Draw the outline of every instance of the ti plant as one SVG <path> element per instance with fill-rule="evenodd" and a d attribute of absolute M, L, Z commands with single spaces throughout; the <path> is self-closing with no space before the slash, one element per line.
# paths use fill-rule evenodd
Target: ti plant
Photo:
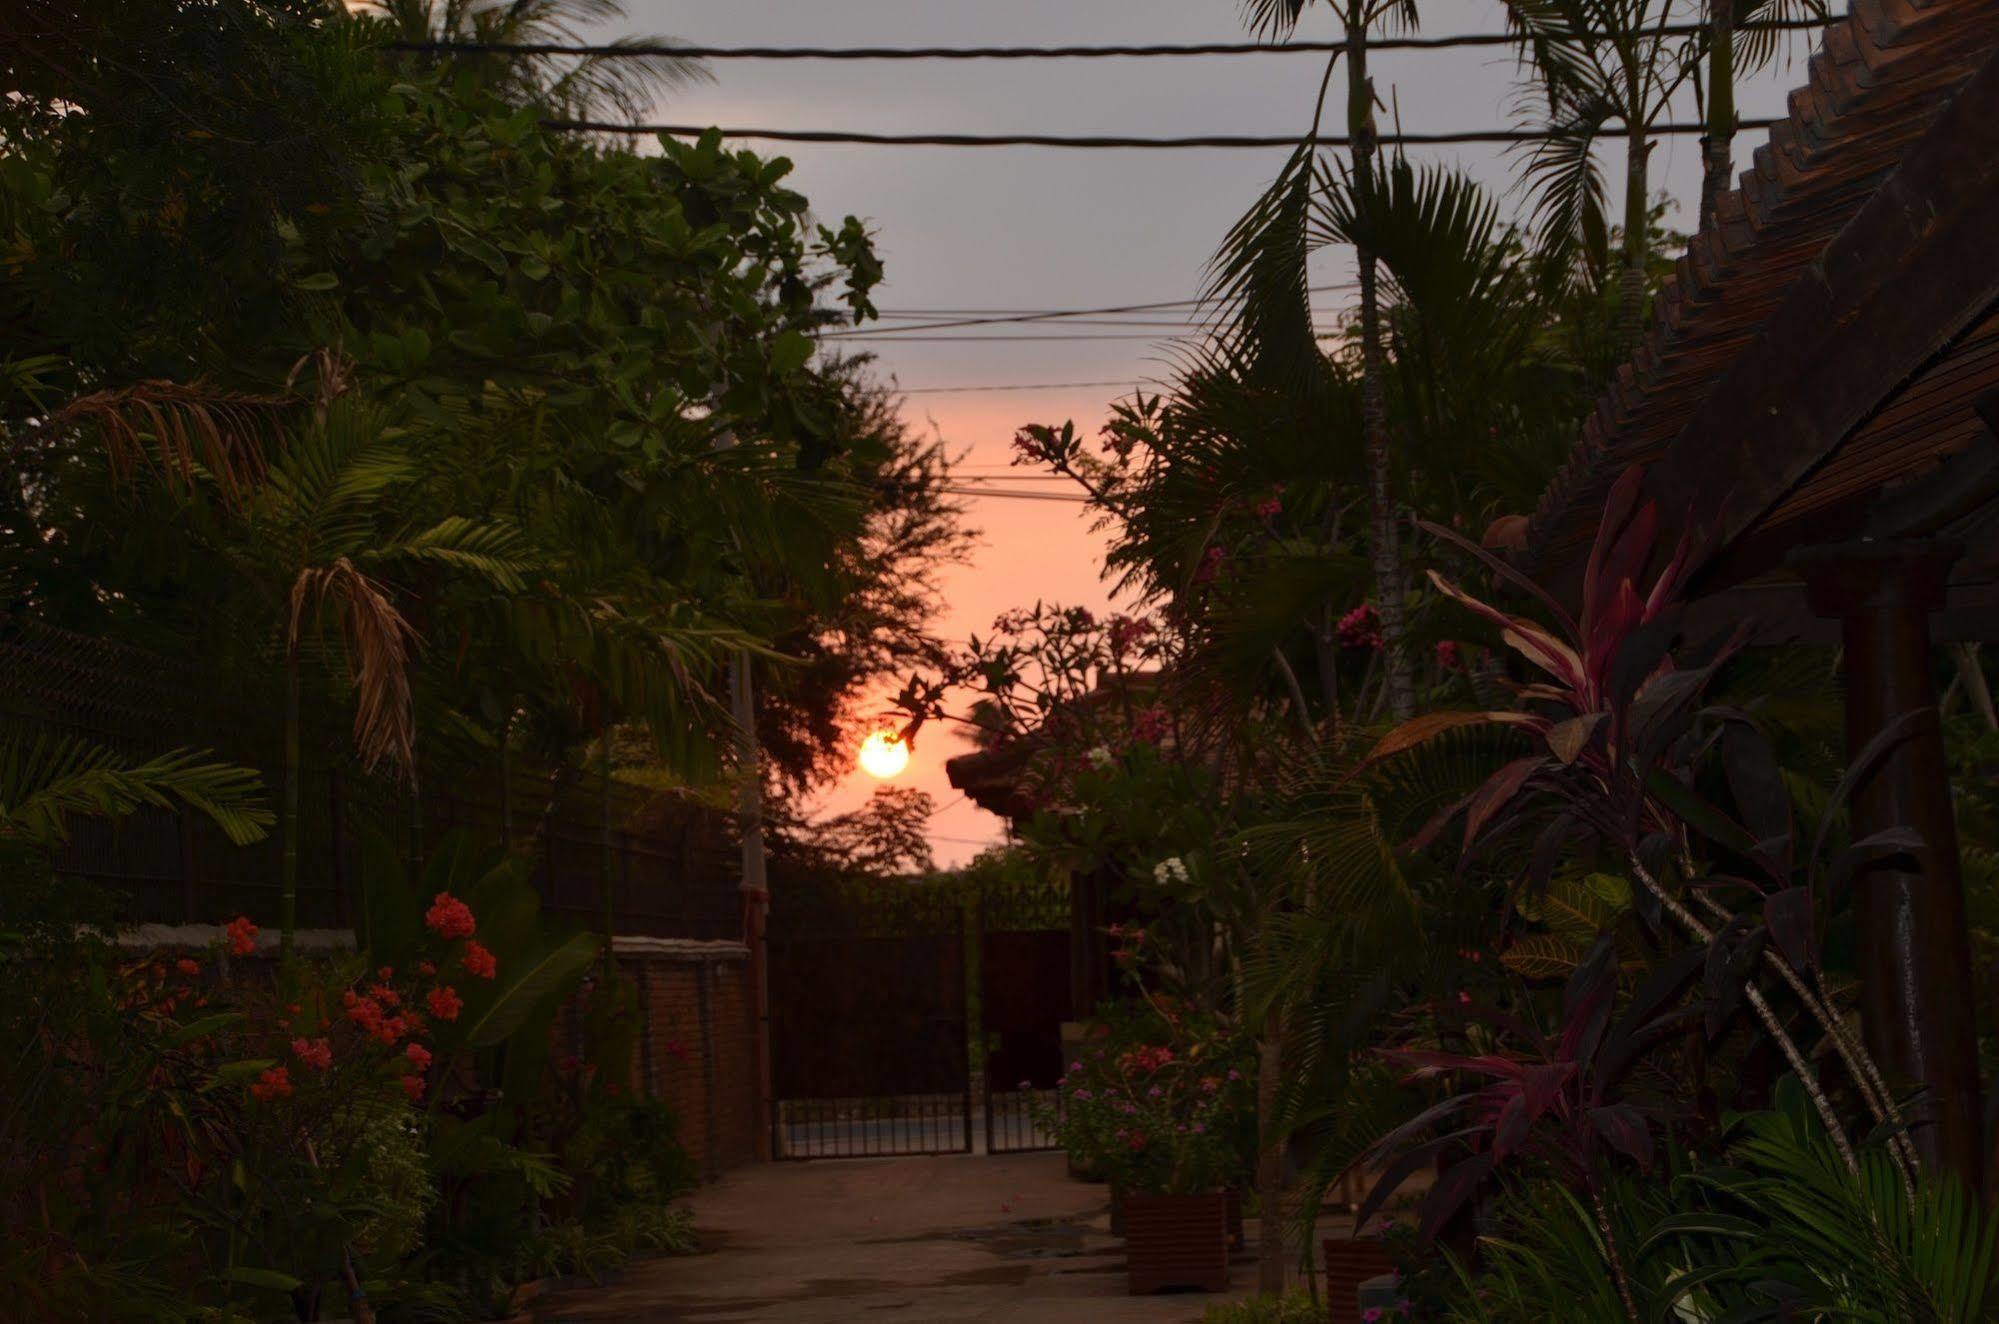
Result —
<path fill-rule="evenodd" d="M 1630 873 L 1640 914 L 1654 924 L 1668 918 L 1706 956 L 1703 986 L 1710 1031 L 1744 1001 L 1805 1089 L 1849 1172 L 1859 1171 L 1852 1143 L 1804 1051 L 1754 977 L 1763 968 L 1787 986 L 1839 1055 L 1879 1126 L 1899 1132 L 1903 1123 L 1882 1074 L 1840 1017 L 1818 969 L 1816 933 L 1828 901 L 1870 864 L 1915 845 L 1905 834 L 1886 833 L 1851 844 L 1822 868 L 1799 862 L 1788 799 L 1767 742 L 1744 709 L 1709 701 L 1709 684 L 1744 642 L 1741 630 L 1705 644 L 1681 647 L 1680 592 L 1690 567 L 1689 540 L 1684 539 L 1642 592 L 1638 583 L 1654 556 L 1659 520 L 1656 502 L 1642 499 L 1642 471 L 1633 467 L 1614 485 L 1586 568 L 1579 619 L 1511 566 L 1444 527 L 1424 524 L 1426 531 L 1477 556 L 1497 578 L 1525 591 L 1546 609 L 1553 626 L 1499 610 L 1431 572 L 1438 589 L 1496 626 L 1501 639 L 1544 677 L 1517 687 L 1517 710 L 1427 713 L 1388 732 L 1369 757 L 1372 762 L 1414 747 L 1452 728 L 1497 722 L 1517 728 L 1537 745 L 1435 817 L 1417 837 L 1425 842 L 1461 815 L 1466 856 L 1505 841 L 1532 837 L 1523 883 L 1531 890 L 1543 888 L 1569 843 L 1589 836 L 1616 852 Z M 1821 860 L 1836 816 L 1856 783 L 1909 729 L 1917 714 L 1890 729 L 1856 757 L 1802 858 Z M 1742 824 L 1695 792 L 1696 767 L 1719 751 Z M 1915 1200 L 1912 1151 L 1904 1135 L 1891 1148 L 1908 1198 Z M 1695 844 L 1709 860 L 1727 861 L 1727 868 L 1702 867 Z"/>
<path fill-rule="evenodd" d="M 1679 996 L 1700 972 L 1705 952 L 1687 948 L 1660 963 L 1620 1010 L 1617 997 L 1620 968 L 1614 935 L 1605 931 L 1567 982 L 1557 1028 L 1550 1034 L 1503 1010 L 1477 1005 L 1464 1008 L 1464 1019 L 1520 1050 L 1460 1053 L 1411 1048 L 1386 1050 L 1384 1056 L 1416 1082 L 1446 1076 L 1482 1078 L 1484 1085 L 1434 1104 L 1386 1135 L 1373 1150 L 1383 1174 L 1358 1215 L 1363 1223 L 1415 1172 L 1449 1150 L 1469 1145 L 1473 1152 L 1445 1170 L 1426 1198 L 1419 1236 L 1430 1239 L 1494 1169 L 1514 1156 L 1533 1160 L 1587 1196 L 1621 1300 L 1630 1318 L 1638 1319 L 1627 1262 L 1606 1203 L 1606 1148 L 1648 1169 L 1654 1158 L 1653 1129 L 1668 1118 L 1665 1091 L 1633 1087 L 1648 1050 L 1701 1016 L 1699 1003 L 1682 1003 Z M 1454 1124 L 1439 1137 L 1432 1132 L 1447 1120 Z"/>

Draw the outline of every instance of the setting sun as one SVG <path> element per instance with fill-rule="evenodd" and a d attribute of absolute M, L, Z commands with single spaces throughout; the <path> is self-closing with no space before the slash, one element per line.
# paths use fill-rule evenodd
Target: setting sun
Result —
<path fill-rule="evenodd" d="M 861 746 L 858 759 L 860 767 L 869 774 L 880 779 L 893 778 L 908 766 L 910 751 L 908 744 L 896 733 L 885 730 L 878 730 L 869 735 Z"/>

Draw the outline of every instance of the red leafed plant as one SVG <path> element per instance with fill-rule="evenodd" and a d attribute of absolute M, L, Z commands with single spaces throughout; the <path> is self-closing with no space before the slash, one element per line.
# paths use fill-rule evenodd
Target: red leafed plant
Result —
<path fill-rule="evenodd" d="M 1514 687 L 1520 706 L 1508 711 L 1440 712 L 1416 717 L 1390 731 L 1367 758 L 1385 759 L 1462 725 L 1502 723 L 1519 729 L 1537 749 L 1501 767 L 1465 797 L 1435 816 L 1412 845 L 1432 841 L 1459 814 L 1466 856 L 1499 841 L 1532 834 L 1523 884 L 1544 886 L 1567 845 L 1591 835 L 1624 859 L 1642 914 L 1671 920 L 1707 964 L 1703 992 L 1710 1031 L 1738 1000 L 1745 1000 L 1810 1097 L 1850 1170 L 1858 1167 L 1838 1116 L 1813 1069 L 1753 976 L 1759 967 L 1775 972 L 1829 1039 L 1864 1095 L 1877 1124 L 1900 1127 L 1892 1093 L 1839 1014 L 1823 982 L 1816 982 L 1813 897 L 1909 843 L 1896 833 L 1855 843 L 1822 874 L 1806 864 L 1802 883 L 1790 841 L 1788 801 L 1765 742 L 1741 710 L 1705 706 L 1706 690 L 1719 668 L 1741 648 L 1745 631 L 1689 647 L 1682 643 L 1680 596 L 1691 568 L 1689 535 L 1647 580 L 1655 558 L 1659 510 L 1643 496 L 1643 471 L 1633 467 L 1612 488 L 1583 579 L 1580 616 L 1494 555 L 1440 525 L 1422 524 L 1429 533 L 1476 556 L 1498 579 L 1532 596 L 1547 612 L 1551 625 L 1490 606 L 1433 572 L 1432 580 L 1447 595 L 1498 627 L 1502 641 L 1541 674 Z M 1525 1119 L 1566 1107 L 1571 1139 L 1589 1134 L 1590 1109 L 1575 1092 L 1589 1088 L 1590 1071 L 1565 1054 L 1566 1032 L 1552 1041 L 1527 1038 L 1541 1067 L 1533 1072 L 1514 1059 L 1430 1061 L 1419 1072 L 1463 1071 L 1490 1079 L 1480 1108 L 1505 1111 L 1509 1136 Z M 1753 826 L 1745 827 L 1694 793 L 1695 760 L 1719 747 L 1738 807 Z M 1831 803 L 1834 811 L 1866 768 L 1901 737 L 1906 722 L 1890 731 L 1856 758 Z M 1719 877 L 1697 864 L 1696 850 L 1745 862 L 1761 878 Z M 1721 898 L 1747 895 L 1757 917 L 1732 912 Z M 1897 1147 L 1909 1187 L 1908 1149 L 1905 1140 Z M 1497 1111 L 1487 1120 L 1495 1142 L 1503 1125 Z M 1811 845 L 1814 858 L 1826 840 L 1825 823 Z M 1476 1167 L 1459 1181 L 1468 1189 L 1482 1175 Z"/>

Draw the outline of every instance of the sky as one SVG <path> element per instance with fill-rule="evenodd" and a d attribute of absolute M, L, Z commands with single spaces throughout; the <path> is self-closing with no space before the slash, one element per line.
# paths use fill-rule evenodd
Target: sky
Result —
<path fill-rule="evenodd" d="M 1122 151 L 744 143 L 794 160 L 792 181 L 826 223 L 854 213 L 870 224 L 887 275 L 874 300 L 883 310 L 1092 308 L 1194 298 L 1219 240 L 1282 164 L 1284 150 Z M 946 62 L 716 61 L 713 83 L 674 92 L 657 107 L 661 122 L 893 132 L 1303 135 L 1325 68 L 1323 54 L 1186 59 Z M 601 33 L 670 36 L 701 45 L 965 45 L 1163 44 L 1244 40 L 1235 0 L 680 0 L 627 0 L 627 17 Z M 907 390 L 905 417 L 965 452 L 964 473 L 999 474 L 1020 424 L 1068 420 L 1093 435 L 1121 387 L 958 392 L 935 388 L 1160 379 L 1170 370 L 1170 344 L 1140 339 L 915 342 L 871 341 L 881 371 Z M 971 564 L 947 570 L 943 636 L 961 641 L 1006 609 L 1039 600 L 1104 608 L 1099 545 L 1078 505 L 973 498 L 968 521 L 981 532 Z M 1389 115 L 1412 133 L 1514 125 L 1522 91 L 1512 55 L 1502 48 L 1375 53 L 1370 66 Z M 947 729 L 923 731 L 908 769 L 896 781 L 936 797 L 930 835 L 940 865 L 951 866 L 1003 837 L 1004 825 L 950 789 L 943 761 L 965 747 Z M 1510 214 L 1524 213 L 1518 153 L 1477 146 L 1409 149 L 1413 157 L 1454 162 L 1492 190 Z M 1666 138 L 1653 154 L 1653 181 L 1677 203 L 1667 223 L 1691 230 L 1700 172 L 1696 138 Z M 1421 7 L 1425 35 L 1500 31 L 1504 20 L 1498 0 L 1430 0 Z M 1743 118 L 1781 116 L 1785 91 L 1804 80 L 1802 35 L 1790 63 L 1751 77 L 1737 92 Z M 823 800 L 827 813 L 860 805 L 878 783 L 856 769 Z M 1297 34 L 1303 41 L 1336 39 L 1332 10 L 1312 4 Z M 1350 280 L 1349 254 L 1323 253 L 1315 285 Z M 1349 295 L 1329 292 L 1316 305 L 1331 320 Z M 1738 170 L 1763 130 L 1736 138 Z M 997 326 L 957 334 L 1020 334 L 1033 328 Z M 1677 119 L 1695 118 L 1691 95 Z"/>

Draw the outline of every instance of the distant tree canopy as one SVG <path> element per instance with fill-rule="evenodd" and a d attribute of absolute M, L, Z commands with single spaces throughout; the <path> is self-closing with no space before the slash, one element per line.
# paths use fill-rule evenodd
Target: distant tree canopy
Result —
<path fill-rule="evenodd" d="M 642 155 L 541 126 L 540 84 L 485 63 L 423 60 L 384 49 L 399 28 L 300 2 L 229 5 L 143 0 L 57 6 L 38 18 L 50 40 L 11 45 L 0 122 L 0 366 L 0 546 L 17 600 L 52 618 L 265 677 L 287 619 L 243 566 L 269 550 L 269 474 L 284 479 L 283 499 L 343 523 L 338 547 L 410 626 L 418 724 L 478 739 L 572 749 L 608 722 L 644 723 L 669 767 L 697 776 L 726 748 L 721 661 L 738 648 L 758 657 L 776 766 L 787 784 L 811 783 L 840 744 L 844 712 L 873 677 L 927 656 L 934 583 L 904 572 L 961 546 L 936 444 L 911 437 L 854 364 L 814 366 L 814 331 L 837 317 L 866 318 L 881 270 L 859 220 L 816 227 L 782 160 L 723 150 L 716 135 Z M 367 403 L 369 434 L 308 458 L 303 441 L 334 396 Z M 353 640 L 307 649 L 320 702 L 333 702 L 353 661 Z"/>

